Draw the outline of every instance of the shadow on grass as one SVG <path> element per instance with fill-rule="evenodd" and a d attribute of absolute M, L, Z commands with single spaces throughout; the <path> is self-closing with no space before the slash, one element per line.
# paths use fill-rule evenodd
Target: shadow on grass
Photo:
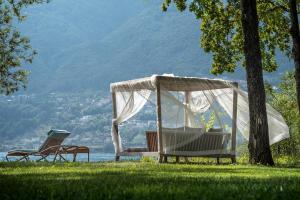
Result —
<path fill-rule="evenodd" d="M 13 162 L 0 162 L 0 169 L 11 170 L 19 169 L 19 171 L 23 169 L 28 172 L 28 169 L 32 169 L 35 174 L 41 173 L 39 169 L 34 171 L 34 169 L 46 168 L 44 169 L 68 171 L 72 170 L 85 172 L 90 169 L 91 171 L 99 169 L 109 171 L 113 170 L 122 171 L 130 171 L 136 173 L 143 173 L 147 172 L 147 174 L 151 173 L 155 174 L 160 173 L 167 173 L 171 175 L 183 173 L 195 173 L 201 176 L 201 174 L 204 175 L 210 174 L 221 175 L 225 174 L 230 175 L 238 175 L 242 176 L 247 175 L 261 175 L 263 176 L 269 173 L 279 173 L 286 172 L 290 173 L 292 172 L 300 174 L 300 168 L 296 167 L 281 166 L 275 167 L 268 167 L 260 165 L 255 166 L 251 165 L 214 165 L 178 164 L 164 164 L 140 162 L 130 162 L 110 162 L 88 163 L 48 163 L 44 162 L 40 163 L 32 162 L 25 162 L 21 163 Z"/>
<path fill-rule="evenodd" d="M 121 163 L 117 164 L 113 163 L 85 164 L 85 163 L 61 165 L 26 163 L 25 165 L 19 164 L 5 164 L 1 163 L 0 167 L 9 170 L 4 173 L 0 174 L 0 199 L 112 199 L 222 199 L 297 199 L 300 195 L 300 176 L 295 176 L 290 172 L 285 173 L 284 169 L 245 167 L 235 168 L 231 166 L 225 167 L 206 166 L 170 165 L 141 164 L 133 163 Z M 263 176 L 268 169 L 273 170 L 274 176 Z M 255 176 L 257 172 L 261 174 L 261 176 Z"/>

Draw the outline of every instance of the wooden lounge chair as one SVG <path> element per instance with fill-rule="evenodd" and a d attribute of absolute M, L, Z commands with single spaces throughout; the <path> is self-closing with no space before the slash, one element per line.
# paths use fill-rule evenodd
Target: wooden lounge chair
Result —
<path fill-rule="evenodd" d="M 9 157 L 15 156 L 20 157 L 17 161 L 23 161 L 21 160 L 29 161 L 31 155 L 32 156 L 37 156 L 41 157 L 35 161 L 39 161 L 44 160 L 48 162 L 47 157 L 51 155 L 55 155 L 54 156 L 53 162 L 55 162 L 57 158 L 67 161 L 63 156 L 63 154 L 73 154 L 73 161 L 76 161 L 76 157 L 77 153 L 88 153 L 88 162 L 89 160 L 89 151 L 88 147 L 78 146 L 66 145 L 62 145 L 64 139 L 70 135 L 70 132 L 63 130 L 50 130 L 48 133 L 48 137 L 38 150 L 13 150 L 8 152 L 6 156 L 6 160 L 9 161 Z"/>

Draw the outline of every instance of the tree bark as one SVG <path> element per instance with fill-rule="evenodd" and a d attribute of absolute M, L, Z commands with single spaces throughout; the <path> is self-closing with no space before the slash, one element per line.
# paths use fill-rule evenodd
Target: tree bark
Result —
<path fill-rule="evenodd" d="M 262 61 L 259 40 L 258 24 L 258 20 L 256 4 L 256 0 L 241 0 L 242 25 L 243 29 L 244 43 L 244 52 L 246 64 L 247 83 L 248 89 L 249 106 L 250 116 L 250 128 L 248 150 L 249 148 L 249 162 L 253 164 L 260 163 L 266 165 L 274 165 L 270 148 L 269 142 L 268 125 L 266 109 L 266 102 L 263 76 Z"/>
<path fill-rule="evenodd" d="M 297 4 L 296 0 L 289 0 L 289 6 L 291 23 L 291 27 L 290 32 L 292 39 L 293 48 L 292 49 L 292 53 L 294 61 L 295 69 L 295 73 L 296 87 L 297 95 L 298 109 L 300 113 L 300 43 L 299 24 L 297 10 Z"/>

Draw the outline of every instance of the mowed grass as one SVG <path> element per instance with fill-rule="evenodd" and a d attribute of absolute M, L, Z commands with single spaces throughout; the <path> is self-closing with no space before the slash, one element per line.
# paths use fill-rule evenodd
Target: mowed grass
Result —
<path fill-rule="evenodd" d="M 78 163 L 59 163 L 55 164 L 45 163 L 0 163 L 0 200 L 11 199 L 144 199 L 244 199 L 300 199 L 300 168 L 272 167 L 268 167 L 244 165 L 240 165 L 170 164 L 158 164 L 154 162 L 148 162 L 126 161 L 128 162 Z"/>

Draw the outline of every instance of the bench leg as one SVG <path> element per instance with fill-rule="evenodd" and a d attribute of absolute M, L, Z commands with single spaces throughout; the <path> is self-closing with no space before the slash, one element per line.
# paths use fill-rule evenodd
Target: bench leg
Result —
<path fill-rule="evenodd" d="M 26 161 L 29 161 L 29 157 L 27 155 L 25 158 Z"/>
<path fill-rule="evenodd" d="M 163 156 L 163 162 L 166 163 L 168 162 L 168 157 L 167 156 Z"/>
<path fill-rule="evenodd" d="M 76 159 L 77 153 L 74 153 L 73 156 L 73 162 L 76 162 Z"/>
<path fill-rule="evenodd" d="M 236 164 L 236 157 L 235 156 L 231 158 L 232 164 Z"/>
<path fill-rule="evenodd" d="M 159 155 L 158 162 L 161 163 L 163 162 L 163 156 L 161 155 Z"/>
<path fill-rule="evenodd" d="M 179 163 L 180 159 L 180 157 L 178 156 L 176 156 L 176 163 Z"/>
<path fill-rule="evenodd" d="M 115 161 L 119 161 L 120 160 L 120 156 L 115 156 Z"/>
<path fill-rule="evenodd" d="M 219 157 L 215 158 L 217 159 L 217 163 L 219 166 L 220 162 L 220 158 Z"/>
<path fill-rule="evenodd" d="M 53 160 L 53 162 L 54 164 L 58 155 L 58 152 L 56 152 Z"/>
<path fill-rule="evenodd" d="M 88 151 L 88 163 L 90 159 L 90 155 Z"/>

